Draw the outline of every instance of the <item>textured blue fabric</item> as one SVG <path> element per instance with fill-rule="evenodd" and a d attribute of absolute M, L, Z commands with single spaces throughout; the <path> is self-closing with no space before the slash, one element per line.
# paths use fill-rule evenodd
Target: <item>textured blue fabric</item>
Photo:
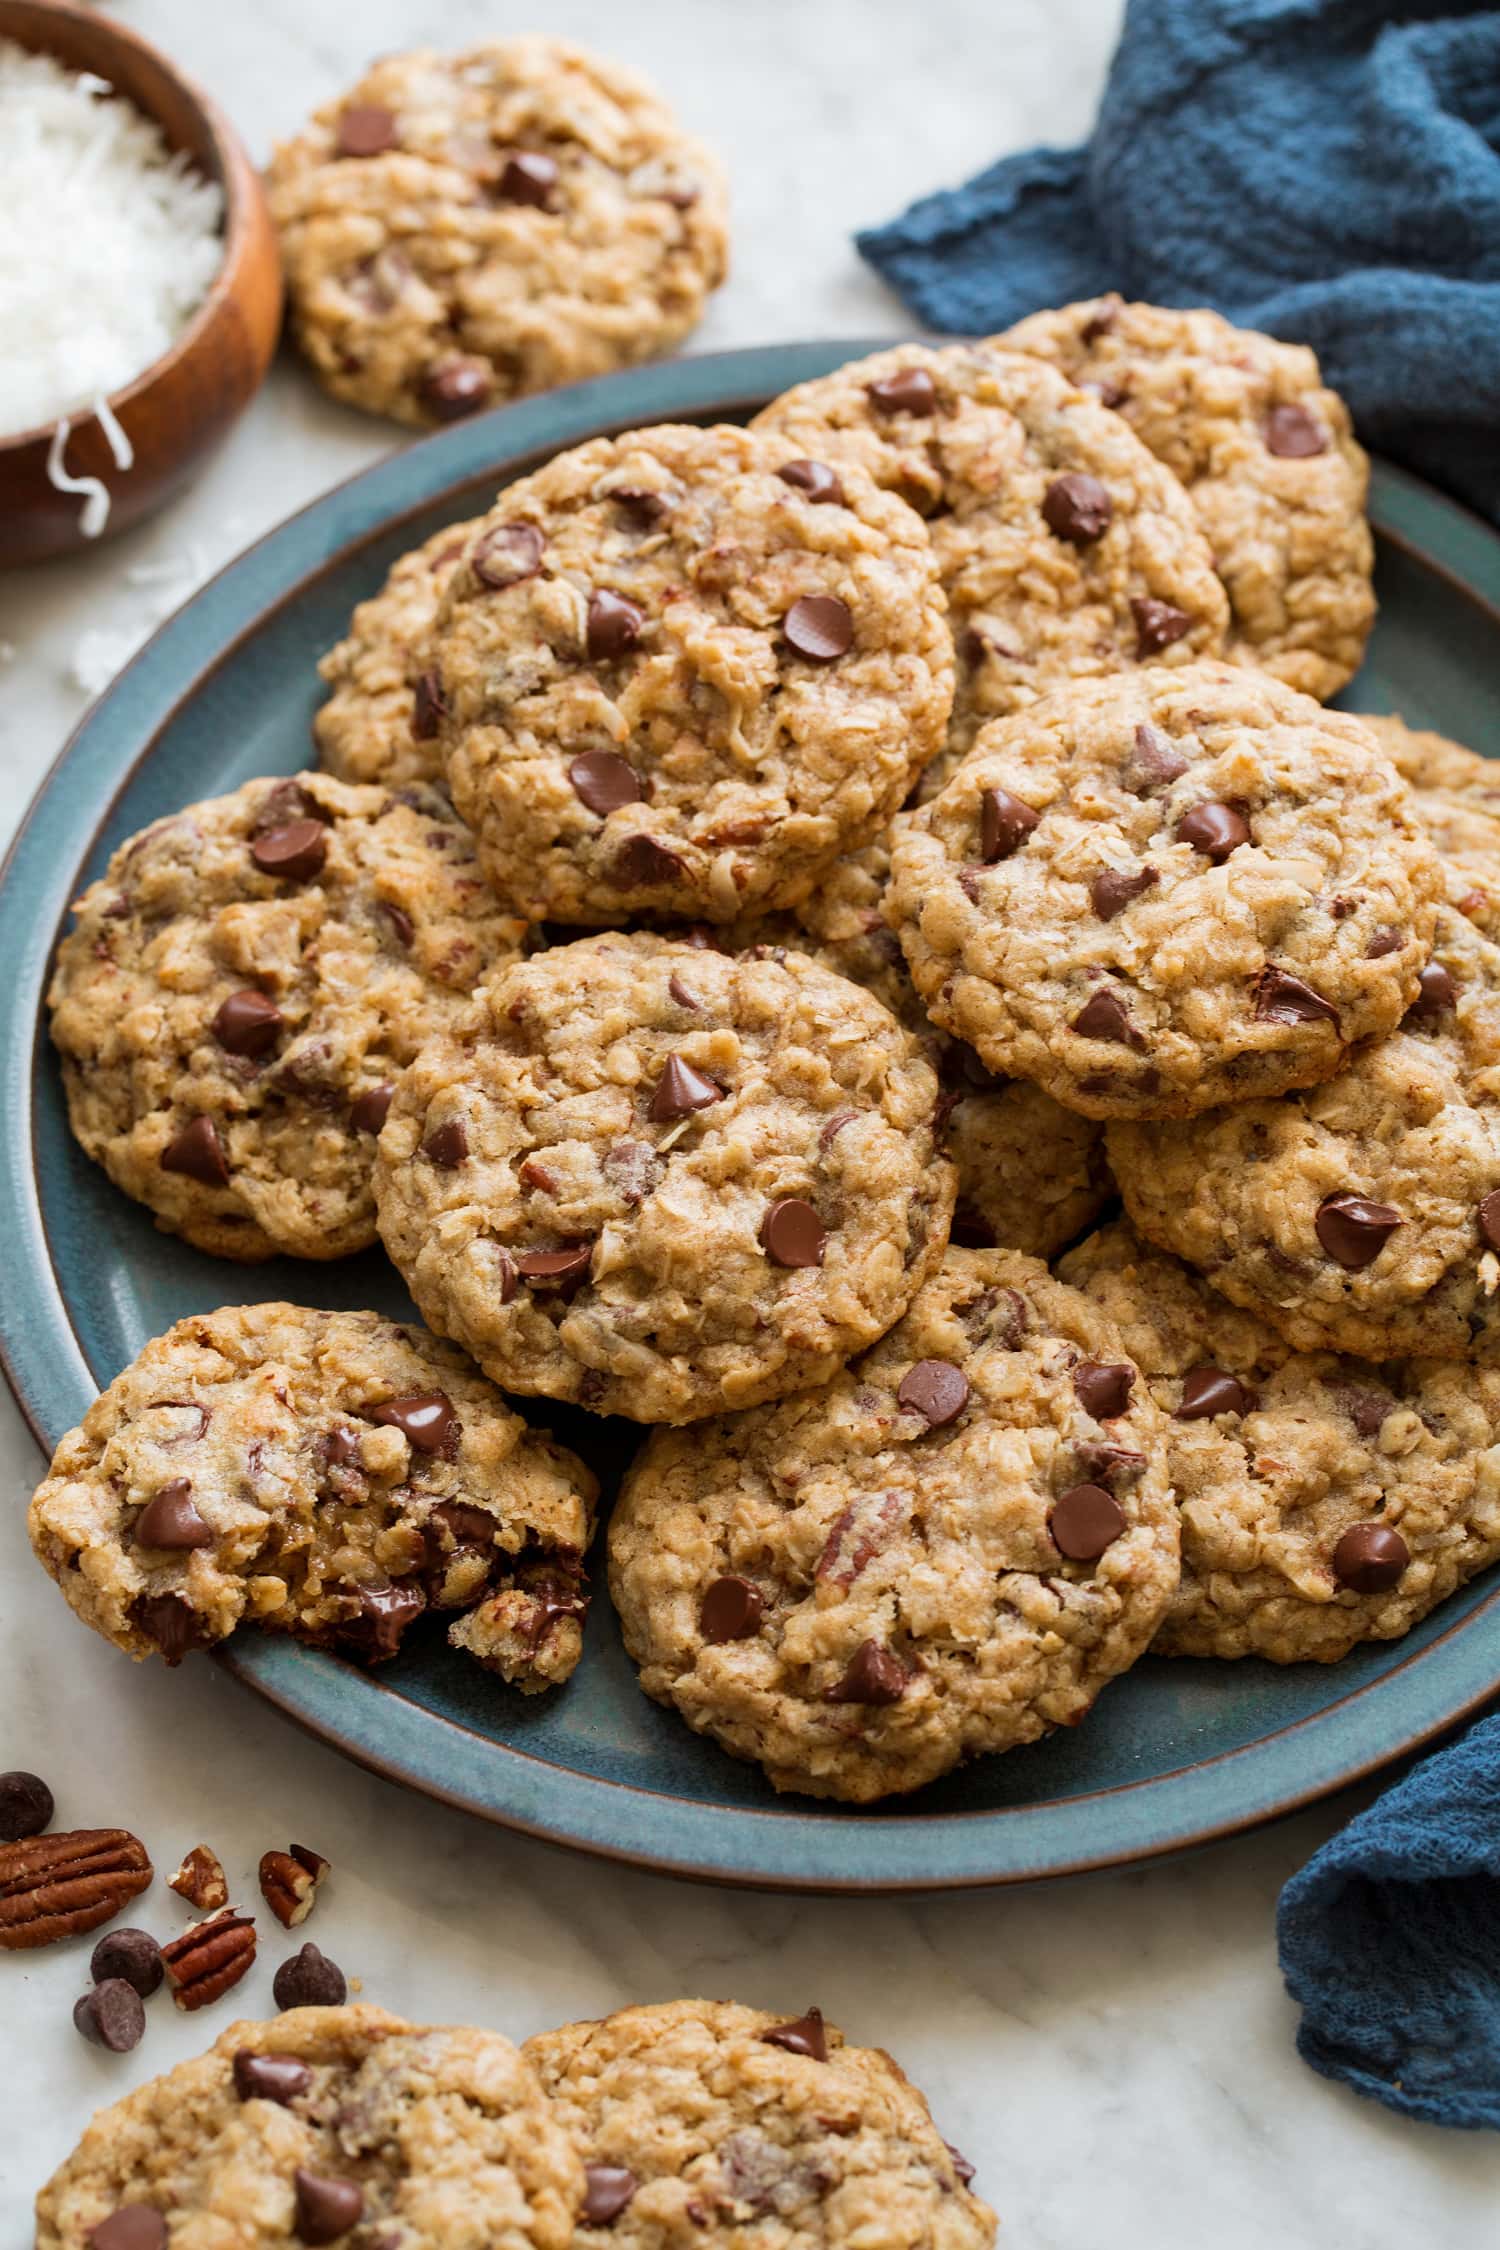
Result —
<path fill-rule="evenodd" d="M 1413 2117 L 1448 2126 L 1500 2128 L 1500 1717 L 1492 1717 L 1419 1766 L 1328 1843 L 1284 1888 L 1278 1914 L 1280 1961 L 1288 1988 L 1303 2010 L 1298 2049 L 1312 2068 Z"/>
<path fill-rule="evenodd" d="M 1031 311 L 1111 290 L 1165 304 L 1210 304 L 1238 322 L 1313 345 L 1329 381 L 1350 400 L 1362 436 L 1500 521 L 1500 9 L 1451 0 L 1393 7 L 1384 0 L 1131 0 L 1091 144 L 1072 152 L 1043 148 L 1000 161 L 965 186 L 924 199 L 893 223 L 859 235 L 858 248 L 930 328 L 988 334 Z M 1003 66 L 1003 37 L 975 70 Z"/>

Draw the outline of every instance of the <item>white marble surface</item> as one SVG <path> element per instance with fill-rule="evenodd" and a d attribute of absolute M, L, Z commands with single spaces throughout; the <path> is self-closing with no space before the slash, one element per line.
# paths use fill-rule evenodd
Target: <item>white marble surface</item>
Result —
<path fill-rule="evenodd" d="M 1167 1868 L 1042 1890 L 909 1904 L 805 1902 L 717 1893 L 585 1863 L 429 1806 L 344 1765 L 202 1663 L 175 1677 L 125 1664 L 66 1618 L 25 1551 L 22 1508 L 40 1463 L 7 1399 L 0 1420 L 0 1765 L 39 1769 L 55 1785 L 62 1824 L 123 1823 L 141 1832 L 165 1872 L 191 1843 L 212 1841 L 246 1900 L 260 1850 L 294 1835 L 317 1844 L 338 1870 L 310 1931 L 379 2002 L 430 2020 L 473 2018 L 523 2035 L 549 2022 L 639 1999 L 706 1990 L 795 2011 L 815 1999 L 856 2037 L 891 2047 L 928 2091 L 944 2130 L 971 2154 L 1013 2250 L 1325 2250 L 1464 2250 L 1492 2238 L 1500 2195 L 1500 2146 L 1402 2123 L 1314 2078 L 1294 2057 L 1294 2015 L 1276 1974 L 1272 1915 L 1277 1887 L 1349 1809 L 1326 1810 Z M 546 24 L 642 64 L 730 160 L 736 201 L 736 272 L 699 335 L 701 348 L 899 327 L 901 315 L 849 249 L 848 232 L 1014 145 L 1072 138 L 1087 125 L 1119 16 L 1115 0 L 656 0 L 634 11 L 595 0 L 553 0 L 544 12 L 500 0 L 135 0 L 119 12 L 168 47 L 222 98 L 258 153 L 376 52 Z M 85 632 L 96 664 L 254 535 L 387 448 L 390 432 L 330 406 L 286 364 L 194 494 L 138 536 L 0 588 L 0 814 L 7 832 L 86 700 L 69 674 Z M 204 2044 L 229 2012 L 185 2020 L 158 1999 L 144 2048 L 114 2060 L 82 2045 L 68 2022 L 86 1962 L 80 1946 L 0 1964 L 0 2242 L 23 2243 L 29 2197 L 99 2104 Z M 288 1948 L 273 1941 L 240 1995 L 247 2012 L 270 2007 L 270 1971 Z M 183 1917 L 159 1885 L 136 1917 L 168 1935 Z"/>

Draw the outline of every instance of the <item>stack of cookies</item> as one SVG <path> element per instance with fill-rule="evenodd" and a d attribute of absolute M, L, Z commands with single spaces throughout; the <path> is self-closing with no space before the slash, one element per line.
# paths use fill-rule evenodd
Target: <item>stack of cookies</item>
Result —
<path fill-rule="evenodd" d="M 1310 353 L 1192 314 L 1103 300 L 1039 316 L 992 342 L 900 347 L 793 390 L 742 427 L 638 429 L 567 451 L 401 561 L 326 661 L 316 770 L 186 810 L 121 849 L 61 948 L 52 1004 L 75 1132 L 121 1188 L 210 1257 L 329 1259 L 381 1240 L 431 1331 L 284 1304 L 206 1314 L 148 1347 L 65 1442 L 31 1513 L 36 1548 L 79 1612 L 124 1647 L 178 1657 L 247 1621 L 378 1659 L 430 1608 L 455 1644 L 525 1690 L 562 1680 L 580 1657 L 595 1481 L 500 1392 L 653 1426 L 626 1470 L 608 1529 L 609 1589 L 645 1689 L 786 1789 L 867 1802 L 1076 1721 L 1143 1651 L 1321 1660 L 1405 1629 L 1500 1552 L 1500 930 L 1500 795 L 1456 746 L 1323 708 L 1357 668 L 1373 616 L 1365 459 Z"/>

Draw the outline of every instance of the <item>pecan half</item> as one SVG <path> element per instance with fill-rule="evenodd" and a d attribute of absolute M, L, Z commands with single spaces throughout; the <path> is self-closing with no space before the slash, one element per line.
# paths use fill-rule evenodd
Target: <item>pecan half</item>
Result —
<path fill-rule="evenodd" d="M 151 1884 L 153 1870 L 144 1846 L 131 1834 L 118 1828 L 59 1832 L 30 1838 L 0 1847 L 0 1948 L 11 1950 L 33 1949 L 92 1930 L 117 1916 L 130 1901 Z"/>
<path fill-rule="evenodd" d="M 307 1919 L 315 1903 L 316 1891 L 329 1870 L 329 1863 L 318 1854 L 294 1843 L 287 1851 L 270 1850 L 263 1855 L 259 1864 L 259 1882 L 263 1897 L 281 1924 L 287 1928 L 296 1927 Z"/>
<path fill-rule="evenodd" d="M 176 2007 L 191 2013 L 214 2002 L 240 1981 L 255 1960 L 256 1940 L 253 1919 L 228 1909 L 192 1926 L 161 1950 Z"/>
<path fill-rule="evenodd" d="M 228 1905 L 229 1895 L 226 1876 L 217 1855 L 206 1845 L 199 1845 L 187 1854 L 176 1873 L 169 1879 L 168 1887 L 206 1915 Z"/>

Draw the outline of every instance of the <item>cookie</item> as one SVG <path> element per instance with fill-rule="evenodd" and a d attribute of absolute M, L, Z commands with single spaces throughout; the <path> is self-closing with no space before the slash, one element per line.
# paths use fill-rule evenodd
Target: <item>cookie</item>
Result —
<path fill-rule="evenodd" d="M 1154 1645 L 1159 1654 L 1228 1658 L 1255 1655 L 1277 1662 L 1336 1661 L 1362 1641 L 1398 1638 L 1500 1555 L 1500 1371 L 1429 1359 L 1384 1361 L 1293 1352 L 1272 1327 L 1226 1302 L 1180 1260 L 1143 1245 L 1124 1221 L 1092 1236 L 1061 1261 L 1060 1277 L 1090 1296 L 1115 1323 L 1169 1424 L 1169 1469 L 1182 1519 L 1182 1584 Z"/>
<path fill-rule="evenodd" d="M 375 2007 L 293 2009 L 271 2022 L 235 2022 L 201 2058 L 184 2063 L 103 2108 L 37 2198 L 36 2250 L 165 2250 L 254 2241 L 259 2246 L 339 2242 L 399 2244 L 406 2250 L 568 2250 L 584 2191 L 580 2163 L 533 2071 L 509 2040 L 492 2031 L 413 2026 Z"/>
<path fill-rule="evenodd" d="M 1311 349 L 1236 327 L 1212 311 L 1171 309 L 1108 296 L 1032 315 L 996 341 L 1043 357 L 1114 410 L 1186 487 L 1229 598 L 1232 619 L 1225 653 L 1323 701 L 1335 694 L 1358 670 L 1375 616 L 1372 539 L 1365 514 L 1369 469 L 1342 398 L 1325 386 Z"/>
<path fill-rule="evenodd" d="M 761 1764 L 776 1788 L 863 1803 L 921 1787 L 973 1755 L 1002 1751 L 1083 1719 L 1105 1684 L 1137 1659 L 1165 1614 L 1178 1582 L 1178 1536 L 1162 1420 L 1112 1326 L 1091 1303 L 1018 1253 L 952 1250 L 894 1331 L 821 1390 L 682 1433 L 655 1431 L 627 1474 L 609 1530 L 610 1586 L 625 1642 L 647 1691 L 736 1755 Z"/>
<path fill-rule="evenodd" d="M 939 796 L 894 831 L 887 909 L 932 1019 L 973 1046 L 991 1070 L 1031 1079 L 1066 1105 L 1096 1117 L 1179 1117 L 1330 1078 L 1359 1039 L 1392 1030 L 1417 994 L 1443 877 L 1407 790 L 1357 719 L 1325 711 L 1267 676 L 1218 664 L 1083 683 L 988 730 Z"/>
<path fill-rule="evenodd" d="M 908 1034 L 874 998 L 801 955 L 735 957 L 646 934 L 608 934 L 550 949 L 490 979 L 452 1035 L 432 1041 L 400 1083 L 379 1146 L 377 1189 L 382 1237 L 430 1325 L 462 1343 L 497 1382 L 639 1421 L 685 1421 L 820 1382 L 897 1320 L 942 1250 L 953 1204 L 953 1173 L 935 1146 L 936 1077 Z"/>
<path fill-rule="evenodd" d="M 1451 899 L 1467 917 L 1494 934 L 1500 934 L 1500 766 L 1434 732 L 1409 728 L 1398 716 L 1360 716 L 1410 787 L 1423 825 L 1444 861 Z"/>
<path fill-rule="evenodd" d="M 191 1316 L 148 1345 L 62 1441 L 29 1510 L 32 1547 L 82 1620 L 135 1658 L 160 1652 L 171 1664 L 249 1624 L 376 1661 L 395 1655 L 405 1631 L 425 1609 L 465 1612 L 448 1636 L 529 1693 L 566 1678 L 579 1660 L 587 1598 L 580 1564 L 591 1533 L 596 1482 L 581 1462 L 523 1422 L 452 1346 L 368 1312 L 325 1312 L 274 1302 Z"/>
<path fill-rule="evenodd" d="M 949 752 L 935 778 L 940 780 L 986 721 L 1017 710 L 1070 681 L 1132 671 L 1142 662 L 1177 666 L 1220 653 L 1228 608 L 1194 510 L 1181 486 L 1118 417 L 1034 357 L 983 344 L 961 343 L 938 348 L 905 344 L 793 389 L 767 407 L 752 424 L 796 454 L 840 473 L 855 463 L 926 516 L 950 611 L 959 664 Z"/>
<path fill-rule="evenodd" d="M 684 2000 L 625 2009 L 600 2021 L 573 2023 L 534 2038 L 523 2048 L 584 2164 L 587 2190 L 574 2250 L 673 2250 L 690 2242 L 711 2250 L 916 2250 L 989 2250 L 995 2239 L 995 2215 L 970 2190 L 973 2169 L 940 2137 L 924 2099 L 884 2051 L 853 2047 L 815 2008 L 791 2020 L 728 2002 Z"/>
<path fill-rule="evenodd" d="M 465 544 L 483 519 L 448 526 L 393 565 L 380 592 L 355 608 L 348 634 L 319 663 L 319 674 L 332 692 L 312 720 L 321 767 L 343 781 L 395 788 L 413 783 L 442 783 L 442 769 L 436 746 L 437 714 L 426 669 L 425 645 Z"/>
<path fill-rule="evenodd" d="M 473 826 L 490 880 L 526 917 L 595 926 L 645 917 L 723 921 L 793 903 L 840 852 L 875 833 L 942 740 L 952 697 L 952 650 L 927 532 L 908 508 L 852 471 L 832 500 L 779 477 L 780 450 L 738 429 L 665 426 L 578 446 L 504 491 L 454 573 L 430 650 L 442 750 L 458 807 Z"/>
<path fill-rule="evenodd" d="M 507 400 L 650 359 L 671 350 L 693 327 L 727 267 L 727 228 L 722 173 L 706 150 L 683 133 L 654 91 L 634 73 L 565 42 L 526 36 L 446 55 L 426 50 L 385 57 L 345 96 L 320 108 L 300 135 L 276 148 L 266 177 L 272 219 L 279 232 L 293 332 L 324 388 L 351 405 L 417 425 L 446 423 Z"/>
<path fill-rule="evenodd" d="M 424 1038 L 454 1014 L 484 973 L 517 953 L 525 926 L 501 910 L 478 873 L 472 839 L 439 792 L 417 789 L 400 799 L 310 773 L 288 780 L 258 780 L 159 822 L 124 844 L 75 907 L 76 923 L 61 945 L 48 1000 L 74 1134 L 120 1189 L 152 1210 L 159 1226 L 212 1254 L 247 1262 L 280 1253 L 320 1260 L 346 1256 L 376 1239 L 370 1171 L 391 1086 Z"/>

